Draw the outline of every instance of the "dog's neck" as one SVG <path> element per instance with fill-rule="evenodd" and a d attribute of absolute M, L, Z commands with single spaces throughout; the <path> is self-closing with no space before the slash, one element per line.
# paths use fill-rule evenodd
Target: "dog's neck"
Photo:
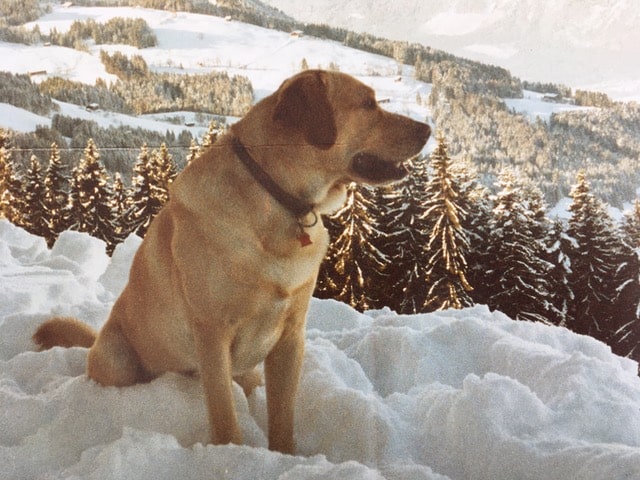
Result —
<path fill-rule="evenodd" d="M 295 218 L 299 220 L 313 212 L 315 208 L 314 204 L 298 198 L 285 190 L 275 181 L 249 153 L 238 137 L 234 136 L 231 140 L 234 153 L 240 160 L 258 183 L 281 205 L 292 214 Z"/>

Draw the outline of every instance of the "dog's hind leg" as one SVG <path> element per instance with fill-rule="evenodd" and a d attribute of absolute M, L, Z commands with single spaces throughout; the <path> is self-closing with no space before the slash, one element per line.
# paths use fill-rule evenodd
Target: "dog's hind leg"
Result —
<path fill-rule="evenodd" d="M 99 383 L 106 386 L 126 386 L 150 381 L 154 378 L 142 365 L 136 352 L 123 333 L 120 327 L 111 317 L 99 334 L 88 355 L 87 372 L 88 376 Z"/>

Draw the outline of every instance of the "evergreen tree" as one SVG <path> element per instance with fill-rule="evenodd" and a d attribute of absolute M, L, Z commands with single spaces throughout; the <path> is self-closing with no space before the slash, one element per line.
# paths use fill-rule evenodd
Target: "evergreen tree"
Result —
<path fill-rule="evenodd" d="M 20 179 L 15 173 L 10 151 L 8 133 L 4 130 L 0 128 L 0 218 L 4 217 L 16 225 L 21 225 L 21 213 L 24 209 L 23 205 L 22 194 L 23 187 Z"/>
<path fill-rule="evenodd" d="M 468 241 L 466 233 L 462 228 L 461 219 L 467 213 L 460 208 L 458 187 L 451 170 L 451 163 L 444 138 L 440 137 L 436 148 L 431 156 L 431 167 L 433 174 L 426 187 L 426 194 L 429 199 L 426 206 L 425 219 L 429 225 L 433 225 L 428 243 L 426 247 L 428 261 L 426 270 L 428 290 L 424 308 L 429 311 L 471 306 L 473 303 L 468 293 L 473 289 L 466 278 L 467 266 L 465 256 L 468 249 Z"/>
<path fill-rule="evenodd" d="M 112 188 L 113 193 L 111 206 L 114 219 L 114 230 L 112 238 L 113 242 L 107 245 L 107 251 L 110 256 L 117 245 L 125 240 L 128 235 L 132 232 L 132 226 L 130 222 L 130 217 L 131 201 L 130 192 L 125 187 L 120 174 L 116 172 Z"/>
<path fill-rule="evenodd" d="M 191 141 L 189 149 L 189 153 L 186 160 L 186 164 L 188 165 L 200 155 L 200 148 L 195 140 L 196 139 L 191 139 Z"/>
<path fill-rule="evenodd" d="M 33 154 L 24 178 L 24 189 L 23 211 L 21 215 L 21 226 L 30 233 L 46 238 L 48 231 L 47 222 L 44 215 L 44 204 L 45 192 L 42 169 L 39 160 Z"/>
<path fill-rule="evenodd" d="M 633 210 L 627 214 L 621 229 L 622 245 L 620 256 L 620 265 L 617 271 L 616 285 L 619 285 L 615 302 L 615 312 L 614 319 L 615 325 L 611 343 L 613 351 L 622 356 L 628 356 L 635 360 L 640 362 L 640 201 L 636 200 Z"/>
<path fill-rule="evenodd" d="M 209 124 L 208 129 L 203 138 L 200 149 L 200 154 L 204 153 L 209 147 L 215 143 L 221 130 L 221 126 L 213 119 Z"/>
<path fill-rule="evenodd" d="M 153 190 L 160 204 L 163 205 L 168 201 L 170 185 L 177 176 L 177 168 L 172 156 L 169 152 L 165 143 L 163 143 L 158 151 L 154 150 L 152 156 L 155 182 Z"/>
<path fill-rule="evenodd" d="M 606 335 L 614 353 L 623 356 L 628 356 L 640 362 L 640 248 L 631 249 L 629 245 L 623 243 L 619 257 L 619 265 L 614 282 L 617 286 L 611 323 L 608 327 L 612 332 Z"/>
<path fill-rule="evenodd" d="M 602 203 L 592 194 L 584 173 L 580 172 L 577 178 L 577 182 L 571 192 L 572 202 L 569 208 L 571 215 L 568 225 L 568 235 L 573 241 L 567 252 L 570 263 L 571 273 L 569 281 L 573 296 L 569 305 L 567 326 L 578 333 L 590 335 L 608 343 L 610 342 L 613 307 L 616 297 L 616 287 L 614 283 L 617 267 L 618 240 L 615 235 L 613 224 Z"/>
<path fill-rule="evenodd" d="M 636 249 L 640 248 L 640 199 L 636 199 L 632 211 L 626 213 L 622 228 L 627 244 Z"/>
<path fill-rule="evenodd" d="M 548 232 L 546 243 L 546 250 L 543 257 L 551 266 L 548 276 L 549 286 L 549 290 L 551 294 L 550 300 L 554 307 L 557 314 L 555 318 L 549 318 L 553 323 L 560 326 L 565 326 L 568 314 L 569 306 L 573 299 L 573 293 L 569 283 L 570 271 L 570 261 L 566 253 L 569 249 L 571 245 L 571 240 L 568 236 L 562 221 L 557 220 L 552 223 Z"/>
<path fill-rule="evenodd" d="M 132 181 L 132 187 L 131 208 L 129 217 L 133 232 L 143 238 L 151 222 L 155 216 L 160 210 L 168 198 L 168 192 L 166 186 L 167 179 L 161 175 L 159 166 L 158 153 L 150 153 L 145 143 L 142 148 L 134 168 L 134 175 Z"/>
<path fill-rule="evenodd" d="M 104 167 L 99 161 L 99 153 L 92 139 L 89 139 L 79 166 L 74 170 L 71 181 L 70 195 L 71 215 L 70 229 L 86 232 L 95 237 L 104 240 L 108 245 L 114 243 L 114 234 L 115 228 L 112 208 L 113 196 Z"/>
<path fill-rule="evenodd" d="M 44 201 L 43 205 L 44 215 L 47 221 L 47 231 L 45 237 L 50 248 L 61 232 L 67 229 L 69 222 L 69 211 L 68 206 L 69 200 L 68 189 L 68 179 L 64 173 L 64 168 L 62 164 L 59 150 L 57 144 L 53 143 L 51 147 L 49 163 L 44 179 Z"/>
<path fill-rule="evenodd" d="M 476 173 L 469 164 L 460 170 L 456 172 L 460 192 L 458 202 L 460 209 L 467 213 L 460 218 L 462 228 L 467 234 L 469 246 L 468 252 L 466 256 L 468 267 L 467 277 L 473 289 L 470 293 L 474 303 L 488 305 L 490 299 L 494 292 L 488 287 L 487 273 L 493 263 L 493 258 L 489 255 L 491 238 L 492 207 L 488 190 L 478 182 Z"/>
<path fill-rule="evenodd" d="M 549 323 L 556 316 L 552 304 L 548 301 L 550 294 L 547 276 L 552 266 L 542 258 L 544 247 L 534 236 L 536 222 L 522 195 L 522 189 L 516 182 L 515 174 L 506 170 L 501 176 L 498 183 L 499 190 L 495 201 L 491 228 L 489 252 L 493 260 L 488 272 L 488 286 L 494 292 L 489 301 L 490 308 L 500 310 L 515 319 L 538 321 Z"/>
<path fill-rule="evenodd" d="M 347 200 L 345 206 L 340 210 L 333 217 L 343 229 L 332 244 L 320 274 L 320 287 L 317 291 L 323 298 L 333 298 L 348 304 L 361 311 L 371 308 L 373 303 L 370 297 L 370 281 L 371 273 L 381 268 L 385 261 L 380 255 L 379 251 L 372 246 L 370 239 L 374 230 L 368 211 L 372 206 L 369 189 L 352 184 L 348 188 Z"/>
<path fill-rule="evenodd" d="M 399 313 L 410 314 L 420 312 L 426 298 L 425 282 L 426 278 L 426 264 L 424 246 L 428 243 L 429 232 L 425 222 L 426 201 L 427 201 L 425 186 L 428 177 L 424 160 L 414 162 L 410 175 L 398 183 L 378 189 L 376 203 L 380 209 L 376 219 L 377 229 L 380 233 L 373 239 L 374 245 L 386 260 L 381 272 L 385 276 L 377 281 L 381 306 L 387 306 Z"/>

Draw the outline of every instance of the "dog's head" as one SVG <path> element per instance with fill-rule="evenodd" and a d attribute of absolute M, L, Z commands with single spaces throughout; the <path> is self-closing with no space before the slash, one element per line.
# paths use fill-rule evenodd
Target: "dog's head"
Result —
<path fill-rule="evenodd" d="M 288 131 L 292 138 L 297 138 L 303 143 L 313 146 L 330 165 L 325 166 L 344 176 L 345 180 L 360 182 L 376 185 L 398 180 L 409 173 L 403 162 L 419 153 L 430 135 L 430 129 L 427 124 L 415 121 L 407 117 L 387 112 L 380 108 L 372 89 L 349 75 L 319 70 L 308 70 L 285 81 L 274 95 L 277 100 L 273 113 L 273 121 Z"/>

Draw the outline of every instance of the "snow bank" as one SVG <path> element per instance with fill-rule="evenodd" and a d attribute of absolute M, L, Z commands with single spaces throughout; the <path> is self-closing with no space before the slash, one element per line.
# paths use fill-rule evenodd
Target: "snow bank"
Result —
<path fill-rule="evenodd" d="M 111 261 L 103 254 L 101 243 L 82 234 L 66 232 L 51 251 L 38 239 L 0 220 L 0 412 L 0 462 L 3 479 L 44 478 L 215 479 L 394 479 L 398 480 L 467 479 L 609 479 L 640 478 L 640 383 L 634 362 L 614 356 L 606 345 L 560 328 L 514 321 L 483 306 L 428 315 L 400 316 L 387 310 L 361 314 L 338 302 L 314 300 L 309 314 L 306 357 L 297 407 L 296 432 L 299 456 L 286 456 L 266 450 L 266 401 L 263 387 L 247 399 L 236 386 L 235 397 L 247 446 L 206 446 L 207 423 L 202 390 L 197 380 L 170 373 L 148 384 L 124 388 L 101 387 L 84 376 L 87 349 L 77 348 L 35 352 L 30 337 L 36 326 L 52 313 L 75 315 L 96 326 L 104 322 L 112 302 L 126 280 L 127 268 L 140 241 L 132 237 L 119 247 Z"/>

